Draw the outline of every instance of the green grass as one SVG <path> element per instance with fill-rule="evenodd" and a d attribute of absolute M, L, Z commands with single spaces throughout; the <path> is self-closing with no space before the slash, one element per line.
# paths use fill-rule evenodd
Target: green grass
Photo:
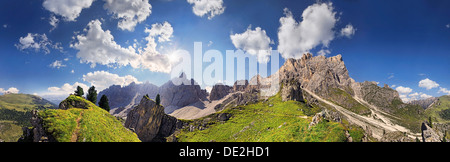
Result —
<path fill-rule="evenodd" d="M 426 117 L 432 117 L 432 118 L 434 122 L 445 123 L 449 124 L 450 122 L 450 96 L 446 95 L 445 96 L 441 96 L 439 99 L 438 104 L 435 104 L 431 107 L 427 109 L 426 109 L 425 113 Z"/>
<path fill-rule="evenodd" d="M 311 112 L 311 108 L 302 102 L 290 101 L 282 102 L 279 94 L 269 98 L 268 102 L 259 102 L 245 106 L 239 106 L 226 109 L 218 113 L 228 113 L 233 115 L 227 122 L 214 121 L 209 123 L 208 129 L 202 130 L 197 130 L 190 132 L 186 129 L 181 131 L 177 136 L 178 140 L 182 142 L 206 142 L 210 141 L 225 142 L 341 142 L 346 140 L 345 133 L 345 128 L 342 124 L 334 122 L 329 122 L 325 120 L 308 130 L 308 126 L 311 121 L 311 117 L 304 118 L 304 112 Z M 215 116 L 215 114 L 199 119 L 190 122 L 194 123 Z M 274 106 L 268 106 L 272 104 Z"/>
<path fill-rule="evenodd" d="M 66 110 L 56 109 L 47 109 L 39 113 L 39 115 L 44 121 L 44 126 L 46 130 L 54 136 L 57 141 L 62 142 L 69 142 L 72 140 L 72 136 L 75 134 L 77 142 L 140 142 L 136 134 L 122 126 L 121 122 L 104 110 L 98 107 L 89 101 L 77 96 L 72 95 L 62 102 L 69 101 L 84 102 L 88 105 L 84 108 L 71 108 Z"/>
<path fill-rule="evenodd" d="M 0 108 L 11 109 L 9 110 L 25 111 L 29 111 L 35 109 L 42 108 L 40 109 L 49 108 L 53 108 L 57 105 L 54 105 L 50 102 L 46 100 L 41 98 L 38 96 L 26 94 L 6 94 L 4 95 L 0 95 Z"/>
<path fill-rule="evenodd" d="M 7 94 L 3 95 L 0 95 L 0 139 L 9 142 L 13 142 L 17 141 L 22 134 L 23 133 L 21 128 L 31 126 L 30 121 L 31 114 L 31 110 L 38 109 L 54 108 L 57 105 L 54 105 L 50 102 L 38 96 L 26 94 Z"/>
<path fill-rule="evenodd" d="M 338 88 L 333 88 L 329 91 L 331 91 L 330 95 L 333 100 L 330 101 L 338 105 L 355 113 L 362 115 L 368 115 L 371 113 L 370 109 L 361 104 L 352 97 L 351 95 L 344 91 Z M 342 103 L 345 103 L 345 105 L 340 104 Z M 342 102 L 340 103 L 336 102 L 338 101 Z"/>

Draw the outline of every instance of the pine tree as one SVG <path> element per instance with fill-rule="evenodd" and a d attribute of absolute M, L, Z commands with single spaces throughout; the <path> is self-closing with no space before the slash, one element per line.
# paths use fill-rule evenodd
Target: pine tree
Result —
<path fill-rule="evenodd" d="M 100 108 L 101 108 L 109 112 L 110 111 L 109 102 L 109 101 L 106 95 L 102 95 L 98 104 Z"/>
<path fill-rule="evenodd" d="M 433 128 L 431 115 L 429 118 L 429 125 L 432 129 Z"/>
<path fill-rule="evenodd" d="M 83 88 L 82 88 L 79 86 L 77 86 L 77 90 L 75 91 L 75 95 L 78 96 L 82 97 L 84 94 Z"/>
<path fill-rule="evenodd" d="M 95 104 L 97 101 L 97 91 L 96 91 L 94 86 L 93 86 L 89 88 L 87 96 L 86 95 L 87 100 L 88 100 Z"/>
<path fill-rule="evenodd" d="M 157 94 L 155 99 L 156 105 L 160 105 L 160 96 L 161 95 Z"/>

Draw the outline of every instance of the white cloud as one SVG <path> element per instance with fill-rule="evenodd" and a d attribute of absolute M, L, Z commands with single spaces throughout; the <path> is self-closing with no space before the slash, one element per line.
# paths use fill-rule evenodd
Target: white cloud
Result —
<path fill-rule="evenodd" d="M 426 99 L 432 97 L 431 95 L 428 95 L 421 92 L 419 93 L 416 92 L 408 95 L 409 97 L 410 98 L 406 98 L 406 100 L 407 102 L 417 100 Z"/>
<path fill-rule="evenodd" d="M 166 22 L 162 24 L 157 23 L 152 25 L 152 29 L 145 29 L 145 32 L 149 34 L 145 39 L 147 42 L 145 49 L 138 48 L 136 52 L 136 47 L 130 46 L 127 48 L 122 47 L 115 42 L 113 36 L 109 30 L 104 31 L 101 26 L 101 22 L 98 20 L 92 20 L 87 26 L 85 30 L 86 34 L 81 34 L 76 36 L 76 42 L 70 46 L 78 50 L 77 57 L 83 63 L 87 63 L 94 67 L 98 64 L 110 66 L 125 66 L 129 65 L 133 68 L 143 68 L 155 72 L 159 72 L 170 73 L 172 67 L 178 60 L 176 57 L 168 52 L 168 54 L 161 54 L 156 48 L 159 43 L 168 42 L 173 36 L 173 29 L 170 23 Z"/>
<path fill-rule="evenodd" d="M 238 49 L 239 49 L 243 50 L 252 55 L 256 55 L 258 60 L 258 62 L 266 63 L 269 61 L 269 57 L 271 54 L 272 47 L 270 47 L 270 44 L 273 44 L 273 40 L 272 40 L 267 36 L 266 31 L 261 29 L 260 27 L 256 27 L 255 30 L 251 30 L 251 29 L 250 25 L 249 28 L 243 33 L 238 34 L 230 35 L 230 39 L 231 39 L 234 46 Z"/>
<path fill-rule="evenodd" d="M 318 3 L 310 6 L 305 9 L 302 14 L 303 21 L 297 22 L 294 17 L 291 11 L 286 8 L 284 10 L 285 17 L 281 17 L 279 21 L 281 25 L 278 30 L 278 35 L 279 41 L 278 50 L 284 58 L 300 58 L 304 53 L 308 52 L 312 49 L 321 44 L 325 47 L 328 47 L 329 43 L 334 39 L 335 32 L 333 30 L 338 19 L 336 16 L 336 12 L 333 11 L 332 3 Z"/>
<path fill-rule="evenodd" d="M 7 90 L 2 89 L 4 88 L 0 88 L 0 93 L 6 94 L 10 93 L 14 93 L 15 94 L 19 93 L 19 90 L 18 89 L 14 87 L 11 87 Z"/>
<path fill-rule="evenodd" d="M 94 73 L 90 72 L 85 75 L 83 75 L 83 81 L 90 82 L 91 86 L 95 86 L 97 91 L 101 91 L 107 88 L 112 85 L 115 85 L 126 86 L 133 82 L 138 83 L 138 84 L 143 82 L 139 82 L 134 76 L 128 75 L 122 77 L 116 74 L 114 74 L 104 71 L 95 71 Z"/>
<path fill-rule="evenodd" d="M 106 2 L 104 6 L 104 8 L 114 15 L 114 18 L 119 19 L 118 26 L 121 30 L 135 31 L 134 30 L 134 29 L 137 24 L 142 22 L 146 20 L 149 15 L 150 17 L 152 7 L 148 0 L 105 0 Z"/>
<path fill-rule="evenodd" d="M 357 29 L 355 28 L 350 24 L 349 24 L 344 28 L 342 28 L 340 32 L 340 36 L 344 36 L 348 38 L 351 38 L 355 33 Z"/>
<path fill-rule="evenodd" d="M 438 93 L 442 93 L 440 92 L 445 93 L 448 95 L 450 95 L 450 90 L 449 90 L 445 88 L 439 87 L 439 89 Z"/>
<path fill-rule="evenodd" d="M 74 74 L 74 70 L 72 68 L 71 73 Z"/>
<path fill-rule="evenodd" d="M 94 0 L 44 0 L 43 4 L 42 4 L 44 8 L 53 13 L 57 15 L 63 16 L 65 21 L 75 21 L 76 19 L 80 14 L 82 10 L 82 9 L 90 7 Z"/>
<path fill-rule="evenodd" d="M 57 49 L 61 51 L 62 53 L 63 48 L 61 47 L 61 43 L 57 43 L 53 44 L 52 41 L 47 38 L 46 34 L 28 33 L 27 36 L 19 38 L 19 43 L 15 44 L 16 48 L 20 50 L 20 51 L 24 51 L 30 49 L 30 50 L 34 49 L 35 52 L 38 52 L 42 50 L 45 54 L 51 53 L 49 48 Z"/>
<path fill-rule="evenodd" d="M 3 28 L 7 28 L 8 26 L 8 24 L 3 24 Z"/>
<path fill-rule="evenodd" d="M 428 90 L 432 89 L 433 88 L 440 87 L 438 86 L 440 85 L 435 82 L 427 78 L 425 79 L 420 81 L 419 83 L 419 87 L 426 88 Z"/>
<path fill-rule="evenodd" d="M 171 54 L 162 54 L 157 50 L 157 46 L 156 39 L 160 43 L 172 41 L 169 39 L 173 37 L 173 29 L 170 23 L 166 22 L 162 24 L 157 23 L 152 25 L 151 29 L 146 28 L 144 32 L 150 34 L 144 39 L 147 41 L 146 48 L 142 51 L 140 51 L 140 67 L 156 72 L 161 72 L 168 73 L 171 71 L 172 67 L 176 61 L 176 60 L 172 58 Z"/>
<path fill-rule="evenodd" d="M 86 35 L 81 34 L 76 36 L 77 42 L 69 46 L 76 49 L 80 51 L 77 54 L 77 58 L 80 58 L 80 62 L 85 63 L 91 64 L 91 67 L 95 67 L 96 64 L 109 65 L 113 65 L 126 66 L 129 64 L 133 67 L 137 67 L 138 65 L 137 61 L 139 56 L 135 53 L 135 49 L 132 47 L 125 48 L 117 44 L 114 40 L 113 36 L 109 30 L 104 31 L 101 26 L 101 22 L 98 20 L 92 20 L 87 26 L 87 28 L 83 30 L 86 31 Z"/>
<path fill-rule="evenodd" d="M 448 24 L 447 23 L 446 28 L 450 28 L 450 24 Z"/>
<path fill-rule="evenodd" d="M 317 55 L 321 56 L 325 56 L 331 53 L 331 51 L 327 49 L 321 49 L 321 50 L 317 52 Z"/>
<path fill-rule="evenodd" d="M 49 23 L 52 27 L 50 30 L 50 32 L 54 30 L 58 25 L 59 21 L 60 20 L 55 17 L 57 16 L 52 15 L 49 19 Z"/>
<path fill-rule="evenodd" d="M 80 86 L 85 92 L 88 90 L 88 86 L 85 84 L 77 82 L 76 82 L 73 84 L 66 83 L 60 87 L 50 87 L 47 89 L 48 91 L 41 94 L 39 94 L 43 97 L 52 97 L 50 98 L 59 97 L 66 97 L 70 94 L 73 94 L 77 87 L 78 86 Z"/>
<path fill-rule="evenodd" d="M 397 87 L 395 86 L 397 85 L 393 85 L 389 87 L 394 88 Z"/>
<path fill-rule="evenodd" d="M 214 17 L 223 13 L 224 13 L 225 8 L 223 5 L 223 0 L 187 0 L 188 3 L 192 5 L 193 3 L 193 13 L 198 16 L 202 17 L 205 15 L 207 15 L 210 20 Z"/>
<path fill-rule="evenodd" d="M 58 68 L 65 67 L 67 66 L 63 64 L 62 61 L 56 60 L 48 66 L 51 66 L 49 67 L 60 69 Z"/>
<path fill-rule="evenodd" d="M 433 96 L 425 94 L 421 94 L 420 97 L 420 99 L 425 99 L 430 98 Z"/>
<path fill-rule="evenodd" d="M 394 90 L 397 90 L 399 93 L 404 94 L 408 94 L 412 92 L 412 89 L 408 87 L 399 86 Z"/>

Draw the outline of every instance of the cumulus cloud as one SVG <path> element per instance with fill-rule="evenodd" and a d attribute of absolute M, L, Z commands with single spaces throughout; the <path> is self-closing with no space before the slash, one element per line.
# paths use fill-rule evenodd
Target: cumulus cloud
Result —
<path fill-rule="evenodd" d="M 94 0 L 44 0 L 43 4 L 42 4 L 44 8 L 51 12 L 55 14 L 63 17 L 65 21 L 76 21 L 76 19 L 80 14 L 83 9 L 88 8 L 90 7 Z"/>
<path fill-rule="evenodd" d="M 187 2 L 193 6 L 192 10 L 195 15 L 202 17 L 205 15 L 207 15 L 210 20 L 214 17 L 223 13 L 224 13 L 225 9 L 225 8 L 223 5 L 223 0 L 187 0 Z"/>
<path fill-rule="evenodd" d="M 91 67 L 95 67 L 96 64 L 109 65 L 114 65 L 125 66 L 130 64 L 131 66 L 136 67 L 139 65 L 136 62 L 139 56 L 135 53 L 135 49 L 132 47 L 125 48 L 117 44 L 114 40 L 113 36 L 109 30 L 104 31 L 101 26 L 102 23 L 98 20 L 93 20 L 88 24 L 86 29 L 83 30 L 87 32 L 85 35 L 81 34 L 76 36 L 77 42 L 69 46 L 76 49 L 80 51 L 77 54 L 77 58 L 80 58 L 80 62 L 85 63 L 91 64 Z"/>
<path fill-rule="evenodd" d="M 173 29 L 170 23 L 164 22 L 163 24 L 157 23 L 152 25 L 151 29 L 146 28 L 144 32 L 150 34 L 144 39 L 147 41 L 146 48 L 140 52 L 140 67 L 151 71 L 169 73 L 171 70 L 173 65 L 177 62 L 174 55 L 170 54 L 161 54 L 156 48 L 159 43 L 168 42 L 173 36 Z M 157 39 L 158 43 L 156 43 Z"/>
<path fill-rule="evenodd" d="M 410 98 L 407 100 L 411 101 L 415 100 L 426 99 L 432 97 L 431 95 L 428 95 L 421 92 L 419 93 L 416 92 L 408 95 Z"/>
<path fill-rule="evenodd" d="M 257 57 L 258 62 L 266 63 L 269 61 L 269 57 L 271 54 L 272 47 L 270 47 L 270 44 L 273 44 L 273 40 L 272 40 L 267 36 L 266 31 L 261 29 L 260 27 L 256 27 L 253 31 L 250 26 L 244 33 L 230 35 L 230 37 L 234 46 L 238 49 L 240 49 L 252 55 L 256 55 Z"/>
<path fill-rule="evenodd" d="M 91 67 L 95 67 L 98 64 L 110 66 L 125 66 L 129 65 L 133 68 L 143 68 L 155 72 L 159 72 L 170 73 L 172 67 L 177 61 L 176 56 L 170 54 L 161 54 L 157 49 L 157 43 L 168 42 L 173 35 L 173 29 L 169 22 L 165 22 L 162 24 L 157 23 L 152 25 L 150 29 L 145 28 L 145 33 L 149 34 L 145 39 L 147 42 L 146 46 L 143 50 L 140 48 L 136 51 L 136 47 L 130 46 L 126 48 L 121 46 L 114 41 L 114 37 L 109 30 L 104 31 L 101 26 L 101 22 L 98 20 L 92 20 L 87 26 L 85 30 L 86 34 L 81 34 L 76 36 L 76 42 L 70 46 L 78 50 L 77 56 L 81 62 L 91 64 Z"/>
<path fill-rule="evenodd" d="M 412 92 L 412 89 L 408 87 L 399 86 L 394 90 L 396 90 L 401 94 L 407 94 Z"/>
<path fill-rule="evenodd" d="M 117 19 L 119 19 L 118 25 L 119 29 L 123 30 L 134 31 L 134 29 L 137 24 L 142 22 L 146 20 L 149 15 L 150 17 L 152 7 L 148 0 L 105 0 L 104 8 L 114 15 L 113 17 Z"/>
<path fill-rule="evenodd" d="M 67 66 L 63 64 L 62 61 L 58 60 L 56 60 L 48 66 L 52 67 L 50 68 L 57 68 L 58 69 L 62 67 L 66 67 Z"/>
<path fill-rule="evenodd" d="M 85 75 L 83 75 L 83 81 L 90 82 L 91 86 L 95 86 L 97 91 L 101 91 L 107 88 L 112 85 L 115 85 L 126 86 L 133 82 L 139 84 L 143 82 L 139 82 L 134 76 L 128 75 L 122 77 L 116 74 L 114 74 L 104 71 L 96 71 L 94 72 L 90 72 Z"/>
<path fill-rule="evenodd" d="M 351 38 L 355 33 L 357 29 L 352 26 L 351 24 L 348 24 L 346 27 L 342 28 L 340 32 L 340 36 L 344 36 L 348 38 Z"/>
<path fill-rule="evenodd" d="M 335 33 L 333 29 L 338 19 L 335 12 L 331 2 L 329 3 L 317 3 L 312 5 L 308 7 L 303 11 L 302 16 L 303 20 L 299 22 L 295 20 L 293 14 L 289 9 L 285 8 L 284 11 L 285 16 L 280 18 L 280 26 L 278 30 L 278 35 L 279 41 L 278 50 L 284 58 L 300 58 L 304 53 L 308 52 L 312 49 L 319 45 L 322 45 L 327 48 L 329 44 L 334 38 Z"/>
<path fill-rule="evenodd" d="M 62 53 L 63 48 L 61 47 L 61 43 L 52 43 L 52 41 L 47 38 L 46 34 L 28 33 L 27 36 L 19 38 L 19 43 L 15 44 L 16 48 L 20 50 L 20 51 L 33 50 L 36 52 L 38 52 L 42 51 L 46 54 L 50 53 L 50 48 L 56 49 L 61 51 Z"/>
<path fill-rule="evenodd" d="M 6 90 L 2 88 L 0 88 L 0 93 L 7 94 L 12 93 L 16 94 L 20 92 L 19 91 L 18 89 L 14 87 L 10 87 L 10 88 Z"/>
<path fill-rule="evenodd" d="M 425 79 L 420 81 L 419 83 L 419 87 L 426 88 L 428 90 L 432 89 L 433 88 L 439 87 L 439 83 L 438 85 L 435 81 L 433 81 L 427 78 Z"/>
<path fill-rule="evenodd" d="M 83 91 L 87 91 L 88 90 L 88 86 L 85 84 L 77 82 L 76 82 L 73 84 L 66 83 L 60 87 L 50 87 L 47 89 L 48 91 L 41 94 L 41 96 L 46 97 L 50 97 L 48 96 L 55 97 L 59 96 L 63 97 L 67 97 L 69 94 L 73 94 L 77 87 L 78 86 L 79 86 L 85 90 Z"/>
<path fill-rule="evenodd" d="M 449 90 L 445 88 L 439 87 L 439 89 L 438 93 L 446 93 L 444 94 L 450 95 L 450 90 Z"/>

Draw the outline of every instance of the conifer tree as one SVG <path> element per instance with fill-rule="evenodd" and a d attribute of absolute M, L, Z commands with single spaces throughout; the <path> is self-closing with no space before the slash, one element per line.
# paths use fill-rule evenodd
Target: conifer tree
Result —
<path fill-rule="evenodd" d="M 109 101 L 106 95 L 102 95 L 98 104 L 100 108 L 101 108 L 109 112 L 110 110 Z"/>
<path fill-rule="evenodd" d="M 93 86 L 89 88 L 87 96 L 86 95 L 87 100 L 88 100 L 95 104 L 97 101 L 97 91 L 96 91 L 94 86 Z"/>

